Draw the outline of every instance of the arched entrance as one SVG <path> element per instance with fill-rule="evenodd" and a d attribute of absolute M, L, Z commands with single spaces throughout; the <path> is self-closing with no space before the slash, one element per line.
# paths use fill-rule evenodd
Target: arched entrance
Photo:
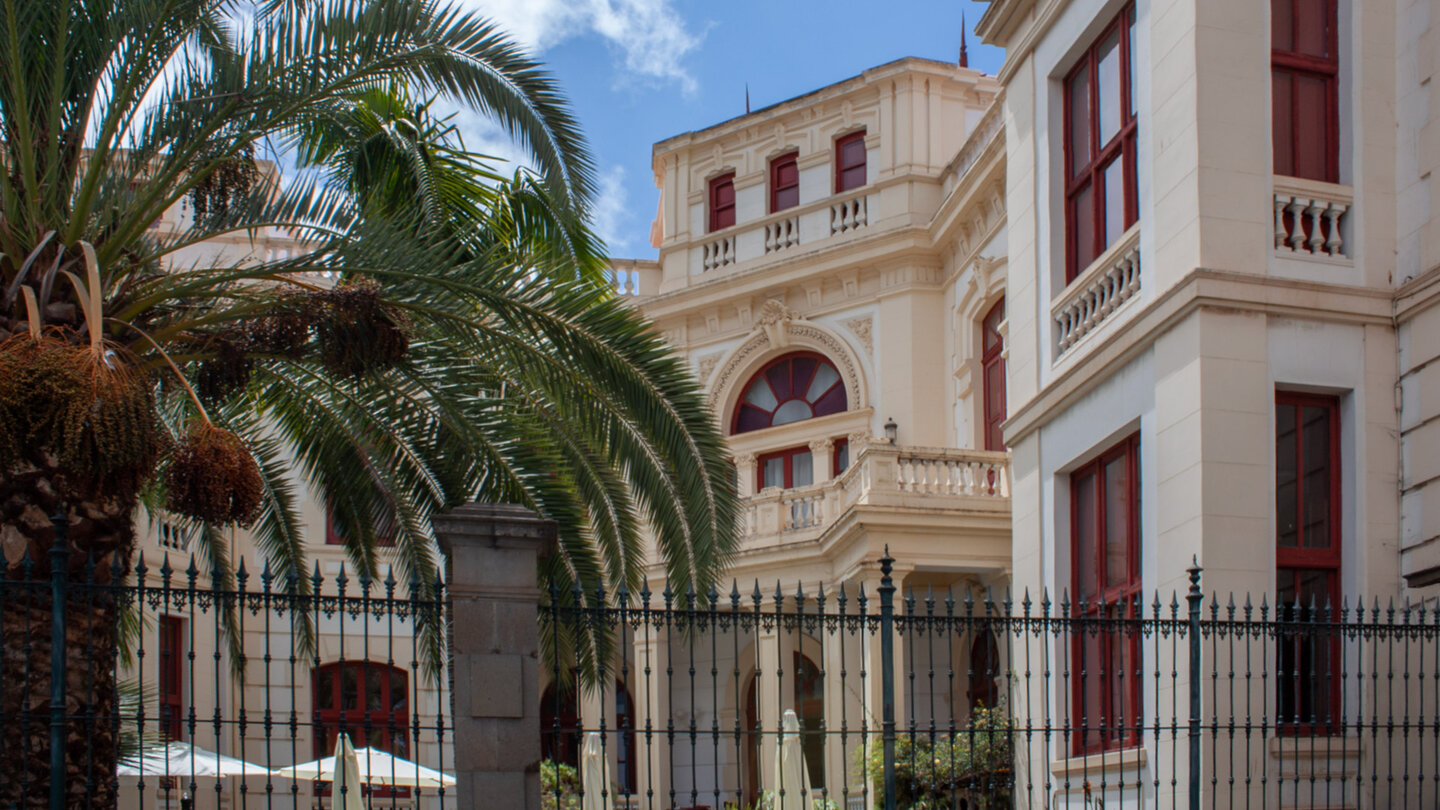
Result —
<path fill-rule="evenodd" d="M 802 732 L 802 746 L 812 789 L 824 788 L 825 754 L 823 678 L 819 667 L 808 657 L 795 650 L 792 654 L 793 701 L 786 707 L 795 710 Z M 745 722 L 746 736 L 743 787 L 744 800 L 748 806 L 754 806 L 758 800 L 762 783 L 772 777 L 762 770 L 769 764 L 759 761 L 763 737 L 778 738 L 778 729 L 769 728 L 761 729 L 756 676 L 752 675 L 747 686 L 745 702 Z"/>
<path fill-rule="evenodd" d="M 993 633 L 987 630 L 976 635 L 970 647 L 968 697 L 971 711 L 980 706 L 991 708 L 996 706 L 1000 695 L 998 683 L 1000 661 L 997 641 Z"/>
<path fill-rule="evenodd" d="M 553 682 L 544 692 L 541 702 L 541 726 L 542 760 L 550 760 L 574 767 L 579 766 L 579 736 L 577 730 L 579 726 L 578 707 L 574 689 L 558 689 Z"/>

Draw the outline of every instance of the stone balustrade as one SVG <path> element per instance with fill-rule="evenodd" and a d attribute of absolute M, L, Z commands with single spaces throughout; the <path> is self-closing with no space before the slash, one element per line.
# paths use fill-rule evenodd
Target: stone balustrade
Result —
<path fill-rule="evenodd" d="M 821 200 L 794 207 L 700 237 L 689 246 L 689 265 L 691 274 L 704 274 L 722 270 L 731 272 L 751 261 L 775 259 L 798 246 L 819 247 L 827 240 L 849 235 L 869 227 L 872 209 L 879 194 L 873 187 L 848 196 Z"/>
<path fill-rule="evenodd" d="M 736 234 L 730 234 L 705 242 L 702 246 L 702 270 L 708 272 L 735 263 L 736 259 Z"/>
<path fill-rule="evenodd" d="M 836 202 L 830 206 L 830 232 L 832 236 L 866 227 L 868 223 L 868 201 L 866 196 L 860 196 Z"/>
<path fill-rule="evenodd" d="M 765 224 L 765 232 L 764 250 L 767 255 L 800 244 L 800 225 L 798 216 L 790 216 Z"/>
<path fill-rule="evenodd" d="M 940 508 L 961 508 L 979 503 L 1008 505 L 1010 490 L 1008 454 L 1001 452 L 902 446 L 874 442 L 860 449 L 850 468 L 836 478 L 808 486 L 789 489 L 769 488 L 743 499 L 739 531 L 746 545 L 752 546 L 812 539 L 839 520 L 846 511 L 858 505 L 922 506 Z"/>
<path fill-rule="evenodd" d="M 1088 334 L 1096 330 L 1119 308 L 1139 292 L 1141 284 L 1141 268 L 1139 248 L 1139 225 L 1133 227 L 1069 285 L 1051 308 L 1057 357 L 1064 354 Z"/>
<path fill-rule="evenodd" d="M 1347 186 L 1288 177 L 1275 177 L 1273 199 L 1274 221 L 1274 248 L 1278 255 L 1305 257 L 1321 256 L 1346 259 L 1351 258 L 1344 235 L 1348 228 L 1348 217 L 1353 207 L 1353 190 Z"/>

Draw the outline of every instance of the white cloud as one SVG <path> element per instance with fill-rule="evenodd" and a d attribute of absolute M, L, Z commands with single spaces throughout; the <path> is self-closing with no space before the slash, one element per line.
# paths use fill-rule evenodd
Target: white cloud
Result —
<path fill-rule="evenodd" d="M 598 189 L 592 209 L 592 225 L 596 233 L 604 242 L 610 254 L 614 255 L 630 246 L 631 234 L 628 225 L 630 219 L 625 184 L 625 171 L 623 166 L 616 165 L 599 172 Z"/>
<path fill-rule="evenodd" d="M 463 0 L 464 4 L 493 19 L 521 44 L 538 53 L 574 37 L 592 33 L 600 36 L 623 56 L 624 80 L 675 81 L 687 94 L 696 90 L 696 82 L 682 64 L 683 58 L 699 45 L 700 38 L 688 31 L 681 15 L 670 0 Z"/>

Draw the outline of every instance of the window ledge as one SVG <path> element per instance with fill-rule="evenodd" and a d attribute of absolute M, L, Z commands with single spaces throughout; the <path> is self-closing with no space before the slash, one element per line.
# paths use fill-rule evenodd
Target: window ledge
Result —
<path fill-rule="evenodd" d="M 1317 735 L 1311 736 L 1289 735 L 1274 735 L 1273 730 L 1267 744 L 1268 753 L 1272 758 L 1282 760 L 1308 760 L 1318 758 L 1358 758 L 1364 755 L 1364 742 L 1361 737 L 1350 735 Z"/>
<path fill-rule="evenodd" d="M 1073 777 L 1084 777 L 1105 773 L 1113 773 L 1126 770 L 1139 770 L 1147 764 L 1147 752 L 1145 748 L 1137 746 L 1123 749 L 1107 751 L 1100 754 L 1085 755 L 1051 761 L 1050 766 L 1051 773 L 1058 778 L 1065 778 L 1074 781 Z"/>

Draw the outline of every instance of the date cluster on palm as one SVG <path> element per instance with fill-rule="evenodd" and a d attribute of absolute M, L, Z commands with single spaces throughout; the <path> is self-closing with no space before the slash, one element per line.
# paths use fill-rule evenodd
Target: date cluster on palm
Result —
<path fill-rule="evenodd" d="M 109 535 L 126 547 L 133 534 L 127 522 L 145 486 L 158 486 L 168 511 L 209 524 L 249 526 L 261 513 L 266 489 L 257 460 L 238 435 L 213 421 L 210 412 L 243 393 L 258 362 L 313 363 L 340 377 L 357 378 L 383 371 L 404 360 L 410 349 L 410 326 L 402 313 L 384 302 L 380 285 L 372 280 L 349 280 L 325 289 L 284 283 L 252 286 L 245 292 L 254 312 L 209 330 L 192 328 L 167 340 L 156 336 L 164 324 L 121 323 L 104 312 L 124 300 L 102 300 L 103 276 L 88 243 L 66 249 L 46 239 L 38 250 L 56 271 L 39 284 L 17 284 L 11 293 L 25 314 L 0 340 L 0 526 L 0 551 L 12 570 L 35 545 L 23 527 L 48 532 L 50 514 L 67 507 L 76 537 Z M 66 277 L 70 285 L 42 283 Z"/>

